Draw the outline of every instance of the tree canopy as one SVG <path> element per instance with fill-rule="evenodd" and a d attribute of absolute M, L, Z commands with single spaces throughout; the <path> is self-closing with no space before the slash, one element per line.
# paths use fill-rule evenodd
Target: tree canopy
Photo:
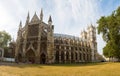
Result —
<path fill-rule="evenodd" d="M 5 48 L 3 47 L 7 47 L 8 44 L 11 40 L 11 35 L 10 35 L 5 31 L 0 31 L 0 47 Z"/>
<path fill-rule="evenodd" d="M 98 34 L 102 34 L 102 37 L 103 39 L 106 43 L 106 45 L 103 49 L 103 54 L 107 57 L 115 57 L 119 59 L 120 61 L 120 7 L 118 7 L 118 9 L 112 12 L 112 14 L 108 16 L 103 16 L 99 19 L 97 23 L 98 23 L 98 28 L 97 26 L 98 32 Z"/>

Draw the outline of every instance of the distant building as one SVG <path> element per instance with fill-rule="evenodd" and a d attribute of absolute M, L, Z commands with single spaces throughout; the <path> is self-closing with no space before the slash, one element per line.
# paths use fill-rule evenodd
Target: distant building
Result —
<path fill-rule="evenodd" d="M 105 60 L 109 62 L 118 62 L 119 60 L 119 59 L 114 57 L 106 58 L 105 56 Z"/>
<path fill-rule="evenodd" d="M 97 55 L 96 57 L 97 51 L 96 33 L 96 28 L 92 25 L 89 26 L 86 31 L 81 32 L 81 37 L 77 37 L 69 35 L 64 34 L 60 34 L 54 33 L 54 25 L 52 25 L 52 20 L 51 16 L 49 17 L 48 22 L 48 23 L 43 22 L 43 12 L 42 9 L 39 18 L 36 13 L 34 15 L 30 21 L 30 19 L 29 12 L 28 14 L 25 25 L 26 26 L 22 27 L 22 22 L 20 22 L 19 27 L 19 29 L 17 35 L 16 45 L 15 56 L 16 62 L 26 62 L 46 64 L 57 63 L 63 63 L 88 62 L 93 62 L 97 61 Z"/>
<path fill-rule="evenodd" d="M 4 55 L 4 51 L 1 47 L 0 49 L 0 61 L 3 61 Z"/>
<path fill-rule="evenodd" d="M 16 45 L 15 41 L 11 41 L 9 44 L 9 46 L 4 48 L 3 53 L 2 51 L 3 56 L 2 61 L 9 62 L 15 62 L 15 51 Z M 1 51 L 0 53 L 1 55 Z"/>
<path fill-rule="evenodd" d="M 97 54 L 97 61 L 100 62 L 105 62 L 106 60 L 104 56 L 99 54 L 98 52 Z"/>
<path fill-rule="evenodd" d="M 10 42 L 8 47 L 4 48 L 4 57 L 7 58 L 15 58 L 15 51 L 16 45 L 15 41 L 12 41 Z"/>

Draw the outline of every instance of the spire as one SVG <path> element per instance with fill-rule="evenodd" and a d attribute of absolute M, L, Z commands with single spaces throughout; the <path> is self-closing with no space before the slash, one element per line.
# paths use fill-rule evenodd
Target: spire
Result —
<path fill-rule="evenodd" d="M 29 12 L 28 13 L 26 21 L 26 26 L 28 24 L 30 19 Z"/>
<path fill-rule="evenodd" d="M 36 10 L 34 15 L 38 15 L 36 13 Z"/>
<path fill-rule="evenodd" d="M 41 8 L 40 18 L 41 22 L 43 19 L 43 10 Z"/>
<path fill-rule="evenodd" d="M 30 17 L 29 16 L 29 11 L 28 13 L 27 19 L 29 22 Z"/>
<path fill-rule="evenodd" d="M 22 22 L 20 20 L 19 29 L 20 31 L 22 28 Z"/>
<path fill-rule="evenodd" d="M 52 19 L 50 14 L 49 18 L 48 23 L 49 24 L 51 25 L 52 23 Z"/>

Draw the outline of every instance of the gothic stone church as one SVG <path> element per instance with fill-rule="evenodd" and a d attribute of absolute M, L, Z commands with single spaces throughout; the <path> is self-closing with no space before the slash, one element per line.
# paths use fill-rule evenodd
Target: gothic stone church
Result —
<path fill-rule="evenodd" d="M 42 64 L 60 63 L 73 63 L 88 62 L 92 62 L 97 60 L 97 55 L 96 57 L 97 50 L 96 33 L 96 28 L 92 25 L 89 26 L 85 32 L 85 30 L 81 32 L 81 37 L 77 37 L 69 35 L 64 34 L 60 34 L 54 33 L 54 25 L 52 25 L 52 20 L 51 16 L 49 17 L 48 22 L 48 23 L 43 22 L 43 11 L 41 10 L 40 16 L 37 16 L 36 12 L 30 21 L 30 19 L 29 12 L 28 14 L 25 25 L 26 26 L 22 27 L 22 23 L 21 21 L 19 25 L 19 29 L 18 31 L 16 43 L 15 56 L 15 60 L 18 62 L 26 62 Z"/>

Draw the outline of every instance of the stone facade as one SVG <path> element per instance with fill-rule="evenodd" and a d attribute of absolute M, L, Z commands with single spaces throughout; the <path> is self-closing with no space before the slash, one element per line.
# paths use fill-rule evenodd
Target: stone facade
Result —
<path fill-rule="evenodd" d="M 52 19 L 50 15 L 48 22 L 48 23 L 43 22 L 43 13 L 42 9 L 39 18 L 35 13 L 30 22 L 29 12 L 28 14 L 25 25 L 26 26 L 22 27 L 22 22 L 20 22 L 17 38 L 16 43 L 15 58 L 17 62 L 24 62 L 39 63 L 44 64 L 44 63 L 48 64 L 55 63 L 64 63 L 85 62 L 89 62 L 96 61 L 97 46 L 96 37 L 96 28 L 92 25 L 90 25 L 86 31 L 81 32 L 81 37 L 77 37 L 69 35 L 62 34 L 58 34 L 54 33 L 54 25 L 52 25 Z"/>

